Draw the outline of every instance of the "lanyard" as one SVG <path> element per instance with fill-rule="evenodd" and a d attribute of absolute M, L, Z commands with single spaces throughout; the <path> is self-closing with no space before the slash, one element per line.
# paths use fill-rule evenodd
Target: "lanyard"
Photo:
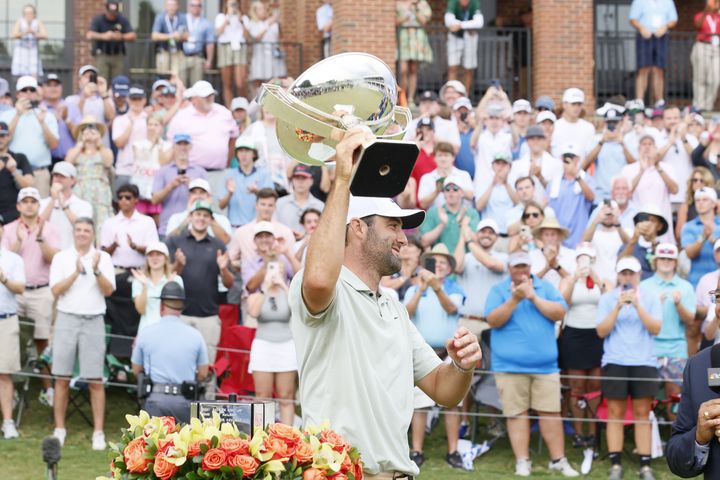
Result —
<path fill-rule="evenodd" d="M 165 22 L 168 29 L 168 33 L 172 34 L 173 33 L 174 33 L 177 26 L 178 21 L 178 17 L 177 15 L 173 18 L 172 22 L 170 21 L 168 16 L 166 14 L 165 18 Z"/>
<path fill-rule="evenodd" d="M 711 31 L 711 35 L 712 33 L 714 35 L 717 34 L 716 28 L 717 30 L 718 22 L 712 16 L 712 14 L 708 15 L 706 15 L 706 19 Z"/>
<path fill-rule="evenodd" d="M 194 21 L 193 23 L 192 18 L 194 18 L 190 15 L 188 15 L 186 20 L 189 34 L 192 36 L 197 26 L 200 21 L 200 17 L 197 17 Z"/>

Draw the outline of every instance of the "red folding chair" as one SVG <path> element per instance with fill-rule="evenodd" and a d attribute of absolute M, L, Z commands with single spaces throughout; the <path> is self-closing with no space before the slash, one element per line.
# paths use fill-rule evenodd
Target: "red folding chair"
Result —
<path fill-rule="evenodd" d="M 216 373 L 221 380 L 219 392 L 225 394 L 233 393 L 243 396 L 254 394 L 254 384 L 252 375 L 248 373 L 249 357 L 249 352 L 255 336 L 256 329 L 238 325 L 234 325 L 224 330 L 221 341 L 222 347 L 230 350 L 219 350 L 217 360 L 215 365 Z"/>

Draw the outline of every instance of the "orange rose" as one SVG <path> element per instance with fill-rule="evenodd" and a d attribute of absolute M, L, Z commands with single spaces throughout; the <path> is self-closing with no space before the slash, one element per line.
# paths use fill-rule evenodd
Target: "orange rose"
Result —
<path fill-rule="evenodd" d="M 363 465 L 361 461 L 358 461 L 355 465 L 355 470 L 354 472 L 355 480 L 363 480 Z"/>
<path fill-rule="evenodd" d="M 169 433 L 173 433 L 176 429 L 176 421 L 174 417 L 168 416 L 162 416 L 164 417 L 160 417 L 163 425 L 166 429 L 168 434 Z"/>
<path fill-rule="evenodd" d="M 197 441 L 194 441 L 189 444 L 188 449 L 188 458 L 192 459 L 192 458 L 196 456 L 201 455 L 200 445 L 204 443 L 209 447 L 210 444 L 208 440 L 201 440 Z"/>
<path fill-rule="evenodd" d="M 153 471 L 155 475 L 161 480 L 167 480 L 176 474 L 179 468 L 173 464 L 167 461 L 165 456 L 162 454 L 157 454 L 154 460 Z"/>
<path fill-rule="evenodd" d="M 296 445 L 301 439 L 300 434 L 291 426 L 279 423 L 274 423 L 268 427 L 267 431 L 270 437 L 282 439 L 286 443 L 291 446 Z"/>
<path fill-rule="evenodd" d="M 273 460 L 280 459 L 287 459 L 295 453 L 295 446 L 288 446 L 284 441 L 279 438 L 270 437 L 265 440 L 264 445 L 267 451 L 275 453 L 272 458 Z"/>
<path fill-rule="evenodd" d="M 229 466 L 234 467 L 238 467 L 242 468 L 243 472 L 243 477 L 249 477 L 255 474 L 259 466 L 259 462 L 253 457 L 248 455 L 236 455 L 231 457 L 228 463 Z"/>
<path fill-rule="evenodd" d="M 245 440 L 240 438 L 226 437 L 220 443 L 219 448 L 226 452 L 226 454 L 231 455 L 246 455 L 249 451 L 249 443 Z"/>
<path fill-rule="evenodd" d="M 203 458 L 202 465 L 203 470 L 217 470 L 226 463 L 227 456 L 225 452 L 218 448 L 214 448 L 207 451 Z"/>
<path fill-rule="evenodd" d="M 152 458 L 145 458 L 146 449 L 146 445 L 144 437 L 140 437 L 131 441 L 125 448 L 123 452 L 125 464 L 129 472 L 134 473 L 144 473 L 148 471 L 148 465 L 152 460 Z"/>
<path fill-rule="evenodd" d="M 341 473 L 339 473 L 329 477 L 329 480 L 348 480 L 348 478 L 345 474 Z"/>
<path fill-rule="evenodd" d="M 309 468 L 303 472 L 302 480 L 326 480 L 327 478 L 324 470 L 322 470 L 315 468 Z"/>
<path fill-rule="evenodd" d="M 349 455 L 346 454 L 341 465 L 340 472 L 342 473 L 346 473 L 352 470 L 353 468 L 353 464 L 351 459 Z"/>
<path fill-rule="evenodd" d="M 335 451 L 339 452 L 343 452 L 349 450 L 349 447 L 341 435 L 336 432 L 332 430 L 325 430 L 321 432 L 320 437 L 321 442 L 330 444 Z"/>
<path fill-rule="evenodd" d="M 164 454 L 166 454 L 169 448 L 169 447 L 174 446 L 174 441 L 175 440 L 171 439 L 161 438 L 163 439 L 159 439 L 158 438 L 156 456 L 158 452 Z"/>
<path fill-rule="evenodd" d="M 295 457 L 298 464 L 300 464 L 312 461 L 314 454 L 312 447 L 309 443 L 302 441 L 297 444 L 295 452 Z"/>

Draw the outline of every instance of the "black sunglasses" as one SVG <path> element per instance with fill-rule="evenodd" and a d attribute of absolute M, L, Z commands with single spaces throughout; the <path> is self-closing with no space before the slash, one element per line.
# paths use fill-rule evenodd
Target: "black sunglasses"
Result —
<path fill-rule="evenodd" d="M 29 92 L 33 93 L 37 91 L 36 88 L 32 87 L 27 87 L 22 89 L 21 88 L 20 92 L 28 93 Z"/>
<path fill-rule="evenodd" d="M 459 187 L 455 185 L 449 185 L 445 187 L 444 186 L 444 191 L 451 191 L 455 192 L 460 190 L 460 187 Z"/>
<path fill-rule="evenodd" d="M 125 194 L 123 195 L 119 195 L 118 198 L 120 200 L 131 200 L 135 197 L 129 194 Z"/>
<path fill-rule="evenodd" d="M 523 214 L 523 219 L 536 218 L 540 218 L 541 214 L 542 213 L 536 212 L 529 212 Z"/>

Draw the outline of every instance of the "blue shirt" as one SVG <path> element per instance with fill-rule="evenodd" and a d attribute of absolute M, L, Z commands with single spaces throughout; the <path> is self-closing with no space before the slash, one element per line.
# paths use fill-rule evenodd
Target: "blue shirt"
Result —
<path fill-rule="evenodd" d="M 677 11 L 673 0 L 633 0 L 630 10 L 629 20 L 637 20 L 643 26 L 654 33 L 658 28 L 678 19 Z"/>
<path fill-rule="evenodd" d="M 58 127 L 59 140 L 58 145 L 55 149 L 51 150 L 51 155 L 52 157 L 64 159 L 67 153 L 67 151 L 75 145 L 75 141 L 65 121 L 57 121 Z M 46 107 L 49 113 L 55 114 L 57 109 L 44 101 L 40 103 Z M 65 104 L 64 100 L 60 100 L 60 105 Z"/>
<path fill-rule="evenodd" d="M 189 15 L 185 17 L 189 35 L 187 41 L 183 42 L 183 50 L 186 55 L 196 55 L 204 53 L 206 44 L 214 43 L 215 39 L 213 26 L 202 16 L 195 19 Z"/>
<path fill-rule="evenodd" d="M 595 171 L 593 177 L 595 184 L 594 193 L 595 191 L 595 202 L 599 203 L 606 199 L 611 198 L 611 184 L 612 178 L 620 174 L 623 167 L 627 165 L 623 147 L 619 142 L 604 142 L 594 163 L 595 167 Z"/>
<path fill-rule="evenodd" d="M 51 164 L 51 151 L 44 139 L 43 129 L 33 110 L 25 113 L 20 117 L 8 148 L 13 151 L 24 154 L 28 160 L 33 169 L 44 167 L 49 167 Z M 58 138 L 58 124 L 57 119 L 54 114 L 50 113 L 45 115 L 44 123 L 47 127 L 54 137 Z M 10 124 L 17 111 L 13 108 L 0 113 L 0 121 Z"/>
<path fill-rule="evenodd" d="M 475 175 L 475 157 L 471 145 L 471 139 L 474 129 L 471 129 L 465 133 L 460 132 L 461 145 L 456 157 L 454 165 L 459 169 L 466 171 L 473 179 Z"/>
<path fill-rule="evenodd" d="M 163 316 L 159 322 L 148 326 L 138 333 L 136 344 L 132 354 L 132 363 L 142 365 L 145 372 L 154 383 L 162 383 L 179 384 L 185 381 L 191 382 L 196 380 L 197 366 L 209 364 L 207 350 L 204 339 L 197 329 L 187 325 L 175 316 Z"/>
<path fill-rule="evenodd" d="M 713 246 L 710 241 L 705 240 L 699 253 L 695 258 L 691 260 L 691 268 L 688 276 L 688 280 L 692 285 L 697 285 L 700 278 L 705 274 L 717 269 L 716 263 L 714 259 Z M 696 242 L 703 233 L 704 226 L 699 216 L 685 223 L 681 231 L 681 245 L 683 249 Z M 713 238 L 720 238 L 720 218 L 715 215 L 714 220 L 715 227 L 713 231 Z"/>
<path fill-rule="evenodd" d="M 235 182 L 235 191 L 232 196 L 228 205 L 228 215 L 231 225 L 236 226 L 241 226 L 250 222 L 255 219 L 256 213 L 256 198 L 255 194 L 248 191 L 248 187 L 254 183 L 258 189 L 267 188 L 273 188 L 273 183 L 268 169 L 264 167 L 253 166 L 252 171 L 247 175 L 239 168 L 226 170 L 226 178 L 232 178 Z M 223 182 L 221 191 L 218 198 L 224 198 L 227 194 L 226 182 Z"/>
<path fill-rule="evenodd" d="M 453 279 L 446 278 L 443 283 L 443 290 L 457 308 L 455 314 L 449 314 L 442 306 L 436 294 L 431 288 L 427 288 L 420 298 L 415 314 L 411 319 L 426 342 L 433 348 L 440 348 L 444 347 L 448 339 L 452 338 L 455 333 L 459 318 L 459 310 L 465 299 L 465 293 Z M 413 285 L 406 291 L 403 304 L 407 305 L 414 296 L 419 286 Z"/>
<path fill-rule="evenodd" d="M 674 291 L 680 291 L 681 297 L 681 303 L 685 309 L 694 313 L 696 309 L 696 299 L 693 287 L 689 282 L 676 275 L 669 281 L 662 280 L 656 273 L 650 278 L 641 282 L 640 288 L 655 296 L 661 306 L 662 316 L 662 327 L 660 333 L 654 338 L 655 352 L 658 357 L 687 358 L 687 341 L 685 335 L 685 326 L 679 315 L 672 296 Z"/>
<path fill-rule="evenodd" d="M 505 185 L 494 185 L 487 203 L 481 213 L 483 219 L 493 219 L 498 225 L 499 233 L 507 234 L 508 214 L 515 205 L 510 196 Z"/>
<path fill-rule="evenodd" d="M 558 222 L 569 229 L 570 233 L 563 243 L 568 248 L 574 249 L 581 240 L 589 219 L 590 211 L 592 207 L 592 202 L 586 199 L 582 191 L 576 193 L 574 188 L 577 183 L 575 179 L 569 180 L 563 176 L 561 180 L 558 196 L 554 198 L 550 198 L 549 205 L 555 211 Z M 586 175 L 584 180 L 593 190 L 594 182 L 590 176 Z M 552 187 L 552 182 L 549 182 L 547 190 L 550 194 Z"/>
<path fill-rule="evenodd" d="M 496 372 L 513 373 L 546 374 L 558 372 L 558 353 L 555 332 L 555 323 L 544 316 L 530 300 L 524 299 L 518 303 L 509 320 L 500 328 L 493 328 L 491 356 L 492 370 Z M 485 303 L 485 316 L 506 302 L 511 296 L 511 278 L 509 277 L 491 288 Z M 532 275 L 534 293 L 540 298 L 561 304 L 566 311 L 568 307 L 559 291 L 551 284 Z"/>
<path fill-rule="evenodd" d="M 171 22 L 170 20 L 165 12 L 156 15 L 154 20 L 152 30 L 153 33 L 160 33 L 169 34 L 181 30 L 187 31 L 188 28 L 187 23 L 187 16 L 183 13 L 177 13 L 173 20 Z M 168 49 L 168 42 L 156 42 L 157 45 L 166 50 Z"/>
<path fill-rule="evenodd" d="M 604 348 L 601 365 L 613 364 L 625 366 L 644 366 L 657 367 L 657 362 L 653 337 L 643 324 L 634 305 L 622 306 L 612 331 L 604 340 Z M 599 301 L 597 313 L 597 324 L 601 323 L 608 315 L 618 302 L 620 288 L 616 288 L 602 295 Z M 659 320 L 662 316 L 662 309 L 656 296 L 648 290 L 639 287 L 640 303 L 650 314 L 654 318 Z"/>

